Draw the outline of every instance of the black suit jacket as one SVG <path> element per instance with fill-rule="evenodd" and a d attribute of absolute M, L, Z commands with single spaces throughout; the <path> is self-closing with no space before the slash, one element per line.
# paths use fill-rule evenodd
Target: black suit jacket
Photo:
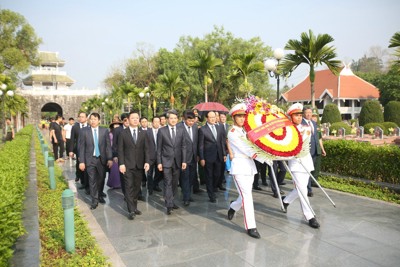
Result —
<path fill-rule="evenodd" d="M 80 163 L 84 163 L 87 164 L 93 156 L 94 150 L 94 140 L 92 132 L 92 128 L 88 127 L 80 129 L 78 143 L 79 159 Z M 108 160 L 112 160 L 112 154 L 110 138 L 108 129 L 102 127 L 98 127 L 98 138 L 100 154 L 101 164 L 106 165 Z"/>
<path fill-rule="evenodd" d="M 168 168 L 173 167 L 174 163 L 180 168 L 183 162 L 187 164 L 186 153 L 186 144 L 183 129 L 179 127 L 175 127 L 176 134 L 175 143 L 173 144 L 168 125 L 159 129 L 157 136 L 157 164 L 162 164 L 162 166 Z"/>
<path fill-rule="evenodd" d="M 118 161 L 119 165 L 125 165 L 126 169 L 144 169 L 144 164 L 149 162 L 149 152 L 147 146 L 147 136 L 146 131 L 139 129 L 137 134 L 136 145 L 133 140 L 132 134 L 129 127 L 128 127 L 122 131 L 119 136 L 118 145 Z"/>
<path fill-rule="evenodd" d="M 79 134 L 81 130 L 80 125 L 81 124 L 77 122 L 72 126 L 71 131 L 71 135 L 70 140 L 71 140 L 70 144 L 69 151 L 73 151 L 77 156 L 79 156 L 78 147 Z M 86 127 L 83 128 L 90 128 L 89 124 L 88 123 Z"/>
<path fill-rule="evenodd" d="M 116 157 L 118 157 L 118 146 L 119 136 L 124 129 L 122 124 L 121 126 L 114 129 L 113 132 L 113 139 L 112 150 L 113 158 Z"/>
<path fill-rule="evenodd" d="M 149 151 L 149 155 L 150 165 L 156 164 L 157 160 L 157 146 L 156 141 L 158 141 L 154 138 L 153 129 L 151 128 L 147 128 L 149 129 L 145 131 L 147 135 L 147 146 Z M 157 134 L 158 136 L 158 130 L 159 132 L 160 128 L 158 128 Z"/>
<path fill-rule="evenodd" d="M 225 148 L 226 138 L 224 135 L 224 131 L 221 126 L 216 126 L 217 135 L 217 139 L 216 141 L 209 126 L 206 124 L 200 128 L 199 133 L 198 147 L 200 160 L 204 160 L 207 162 L 224 161 L 224 156 L 226 156 Z"/>
<path fill-rule="evenodd" d="M 186 149 L 186 155 L 187 163 L 192 163 L 197 161 L 198 151 L 198 127 L 196 123 L 191 127 L 193 141 L 191 138 L 188 132 L 187 125 L 183 122 L 181 122 L 177 124 L 177 126 L 183 129 L 184 137 L 185 135 Z"/>

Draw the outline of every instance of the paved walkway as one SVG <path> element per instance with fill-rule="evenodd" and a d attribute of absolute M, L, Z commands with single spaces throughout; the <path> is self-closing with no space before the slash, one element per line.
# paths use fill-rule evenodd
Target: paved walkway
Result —
<path fill-rule="evenodd" d="M 77 191 L 78 206 L 88 221 L 93 233 L 114 266 L 230 266 L 355 266 L 400 266 L 400 206 L 328 190 L 330 197 L 335 201 L 337 208 L 334 208 L 319 189 L 314 189 L 315 194 L 311 201 L 321 226 L 318 230 L 311 228 L 303 218 L 298 200 L 289 206 L 287 215 L 281 211 L 278 200 L 272 197 L 270 189 L 265 186 L 263 191 L 254 192 L 257 227 L 261 235 L 259 240 L 251 238 L 246 234 L 243 225 L 243 211 L 238 212 L 232 221 L 227 221 L 227 209 L 230 201 L 238 196 L 231 177 L 227 176 L 227 192 L 218 192 L 217 204 L 209 203 L 205 191 L 201 194 L 193 196 L 194 200 L 189 207 L 184 207 L 181 201 L 175 201 L 181 208 L 166 216 L 161 193 L 156 192 L 151 196 L 146 196 L 146 202 L 139 202 L 138 209 L 144 213 L 130 222 L 127 218 L 126 206 L 120 189 L 105 189 L 107 196 L 105 205 L 100 205 L 94 212 L 89 209 L 90 198 L 81 190 Z M 74 179 L 74 167 L 67 161 L 62 166 L 72 189 L 76 191 Z M 293 185 L 289 184 L 282 187 L 285 192 L 290 191 Z"/>

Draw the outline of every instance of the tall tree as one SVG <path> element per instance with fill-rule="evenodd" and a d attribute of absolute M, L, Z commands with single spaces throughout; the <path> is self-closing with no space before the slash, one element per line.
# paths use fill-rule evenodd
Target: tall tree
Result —
<path fill-rule="evenodd" d="M 329 34 L 320 34 L 316 37 L 310 29 L 309 32 L 302 32 L 300 40 L 290 39 L 287 43 L 285 47 L 286 50 L 293 50 L 295 54 L 287 54 L 279 66 L 284 74 L 293 72 L 297 67 L 303 63 L 309 65 L 310 70 L 309 74 L 311 86 L 311 99 L 312 107 L 315 108 L 315 91 L 314 87 L 315 77 L 315 68 L 319 65 L 324 64 L 337 76 L 342 66 L 340 61 L 335 59 L 336 57 L 335 47 L 328 45 L 335 40 Z"/>
<path fill-rule="evenodd" d="M 237 54 L 232 56 L 233 65 L 232 74 L 228 76 L 230 80 L 235 81 L 239 79 L 243 79 L 242 83 L 239 87 L 239 91 L 243 93 L 249 94 L 253 89 L 253 84 L 248 82 L 248 78 L 250 74 L 258 72 L 259 73 L 265 73 L 264 66 L 263 62 L 259 61 L 255 61 L 256 57 L 255 53 L 250 53 L 248 54 Z"/>
<path fill-rule="evenodd" d="M 167 96 L 168 100 L 169 100 L 171 108 L 174 109 L 175 107 L 175 97 L 178 95 L 186 97 L 189 87 L 179 76 L 180 75 L 176 72 L 168 72 L 162 75 L 161 75 L 159 79 L 161 83 L 161 85 L 155 93 L 156 96 L 160 97 Z"/>
<path fill-rule="evenodd" d="M 15 78 L 19 72 L 26 71 L 30 65 L 38 65 L 38 48 L 42 41 L 39 37 L 37 37 L 33 28 L 28 24 L 23 16 L 10 10 L 0 9 L 0 73 L 9 75 L 13 78 Z"/>
<path fill-rule="evenodd" d="M 217 58 L 211 53 L 204 50 L 201 50 L 198 54 L 198 58 L 192 62 L 189 66 L 197 70 L 204 89 L 205 97 L 205 102 L 208 102 L 208 84 L 212 83 L 214 77 L 213 75 L 214 69 L 223 65 L 223 61 L 221 59 Z"/>
<path fill-rule="evenodd" d="M 392 37 L 390 41 L 389 48 L 395 48 L 395 52 L 394 55 L 397 59 L 394 62 L 394 64 L 398 66 L 400 71 L 400 32 L 396 32 Z"/>

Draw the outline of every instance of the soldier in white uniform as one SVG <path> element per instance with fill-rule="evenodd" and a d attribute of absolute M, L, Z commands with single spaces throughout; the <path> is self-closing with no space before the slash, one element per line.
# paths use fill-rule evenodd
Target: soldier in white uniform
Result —
<path fill-rule="evenodd" d="M 251 147 L 247 145 L 242 141 L 241 137 L 246 137 L 246 133 L 242 127 L 246 118 L 244 117 L 246 108 L 245 104 L 237 104 L 230 110 L 230 114 L 233 118 L 234 124 L 228 133 L 228 144 L 231 160 L 231 166 L 230 173 L 233 177 L 239 194 L 238 198 L 230 203 L 230 208 L 228 212 L 228 219 L 231 221 L 236 211 L 243 207 L 244 213 L 244 222 L 248 235 L 254 238 L 260 238 L 260 235 L 257 230 L 256 226 L 252 193 L 252 187 L 254 176 L 257 172 L 257 170 L 253 159 L 257 159 L 257 155 Z"/>
<path fill-rule="evenodd" d="M 286 197 L 282 197 L 283 203 L 285 210 L 287 210 L 288 205 L 292 203 L 292 202 L 299 197 L 303 213 L 310 226 L 314 228 L 319 228 L 320 226 L 313 213 L 311 209 L 311 205 L 307 196 L 307 186 L 309 178 L 308 170 L 310 172 L 314 170 L 313 161 L 310 153 L 306 153 L 308 154 L 298 159 L 303 163 L 303 165 L 296 159 L 292 159 L 288 161 L 289 168 L 293 175 L 293 180 L 295 187 Z M 296 103 L 288 108 L 287 114 L 291 119 L 293 123 L 297 128 L 302 136 L 303 140 L 310 137 L 311 133 L 311 130 L 309 126 L 301 124 L 302 118 L 303 109 L 303 105 L 299 103 Z"/>

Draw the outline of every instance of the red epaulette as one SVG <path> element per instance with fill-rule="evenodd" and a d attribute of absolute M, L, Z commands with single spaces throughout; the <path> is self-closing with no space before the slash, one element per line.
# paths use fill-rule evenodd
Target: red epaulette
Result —
<path fill-rule="evenodd" d="M 256 152 L 254 155 L 253 153 L 252 159 L 255 159 L 257 156 Z"/>

